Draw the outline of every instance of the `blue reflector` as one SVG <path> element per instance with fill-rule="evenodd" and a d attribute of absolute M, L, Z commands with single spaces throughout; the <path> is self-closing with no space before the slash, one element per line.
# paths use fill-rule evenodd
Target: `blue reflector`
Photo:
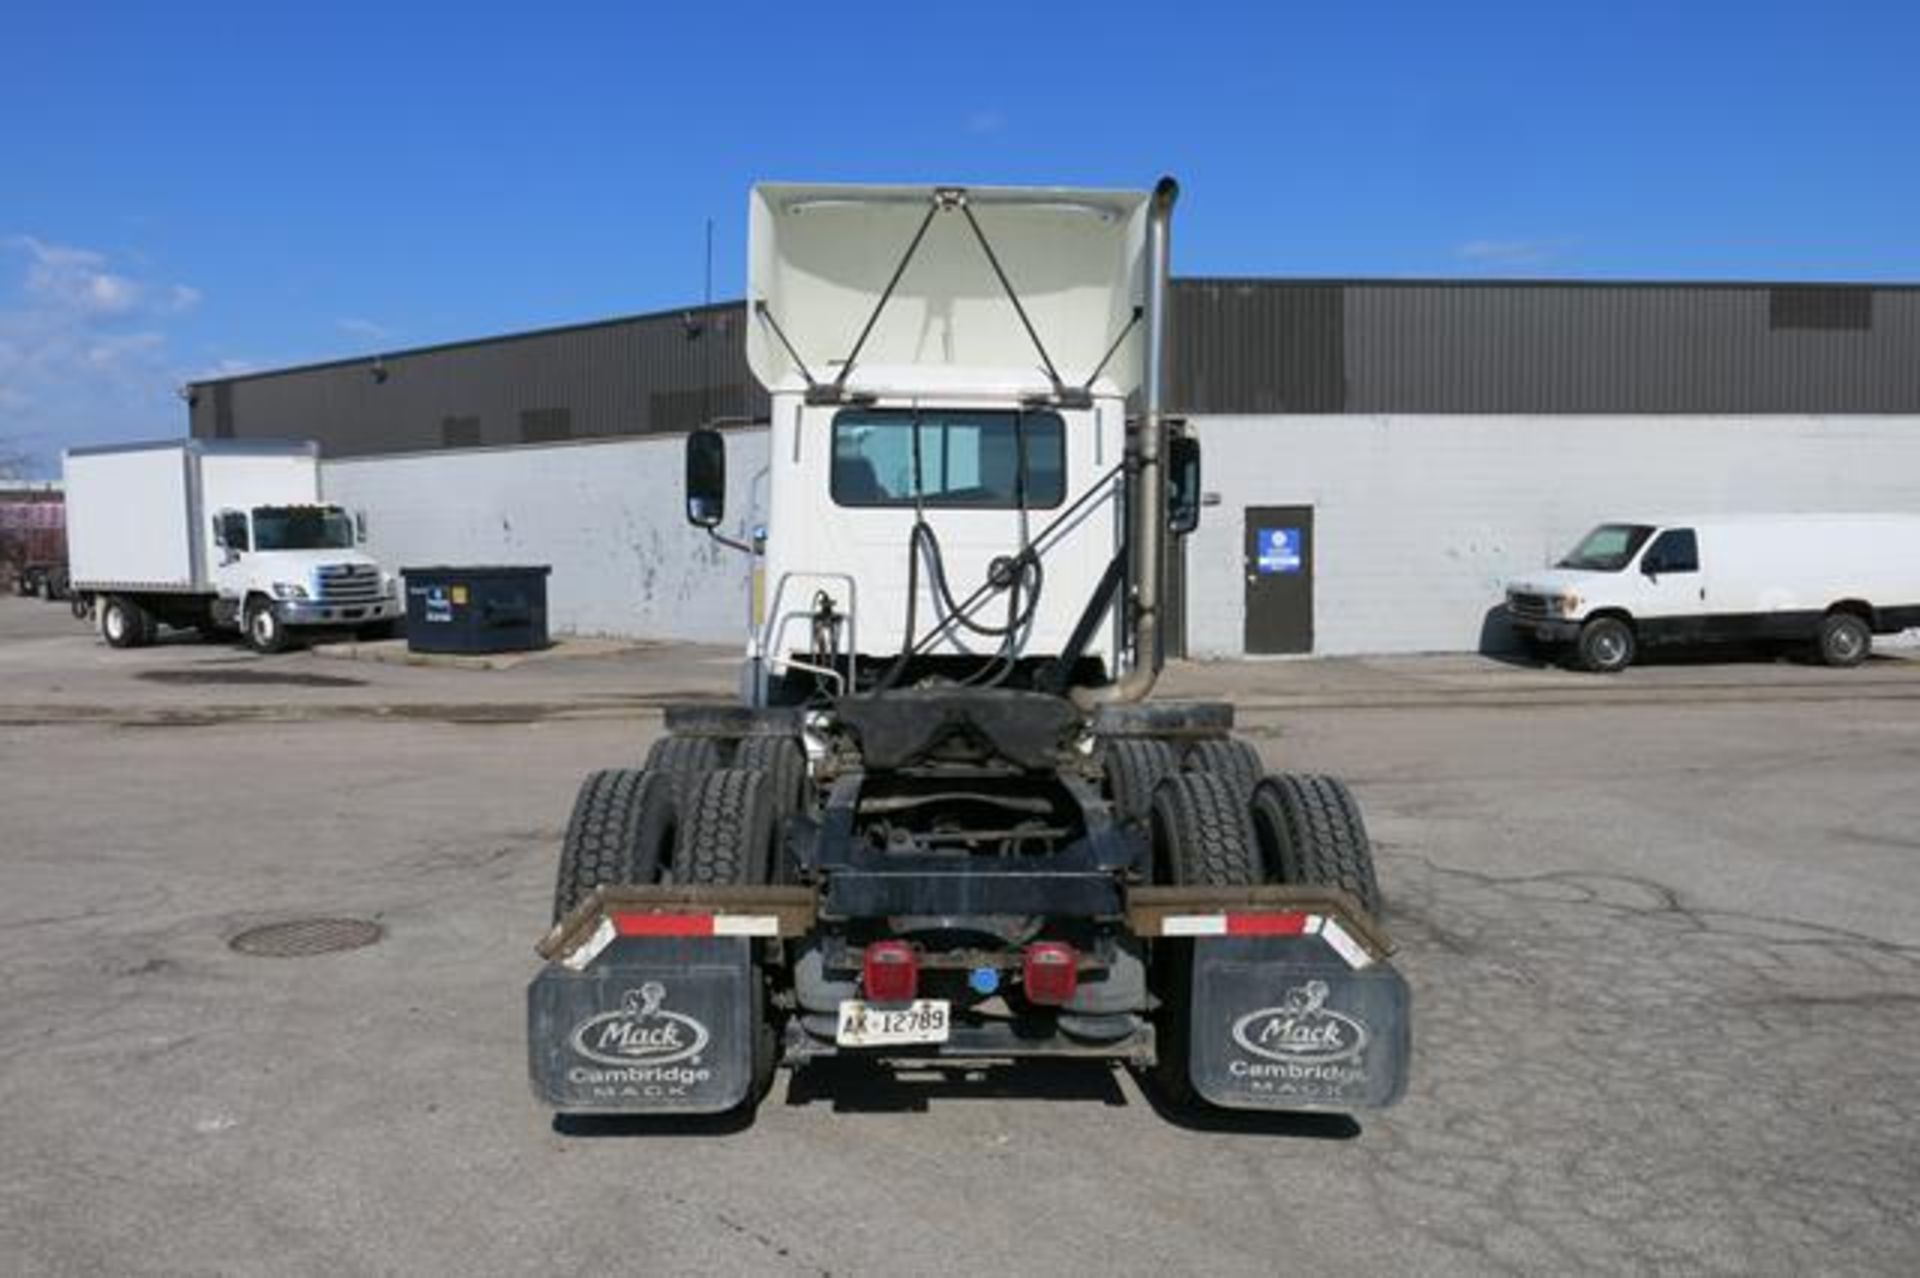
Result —
<path fill-rule="evenodd" d="M 998 969 L 991 967 L 976 967 L 969 974 L 969 984 L 973 990 L 983 995 L 993 994 L 1001 983 Z"/>

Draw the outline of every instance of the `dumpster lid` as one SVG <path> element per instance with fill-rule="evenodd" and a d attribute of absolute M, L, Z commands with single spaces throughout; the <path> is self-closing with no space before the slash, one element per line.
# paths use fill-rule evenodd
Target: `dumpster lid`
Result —
<path fill-rule="evenodd" d="M 552 565 L 487 565 L 465 566 L 438 565 L 434 566 L 403 566 L 398 570 L 405 576 L 430 576 L 439 575 L 472 577 L 487 576 L 550 575 Z"/>

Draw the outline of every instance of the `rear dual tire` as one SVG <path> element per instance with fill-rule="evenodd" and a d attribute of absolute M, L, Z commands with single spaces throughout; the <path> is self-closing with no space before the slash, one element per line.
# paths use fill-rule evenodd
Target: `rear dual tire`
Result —
<path fill-rule="evenodd" d="M 564 919 L 598 886 L 649 885 L 657 880 L 663 860 L 670 854 L 678 820 L 672 779 L 663 774 L 631 769 L 595 771 L 580 786 L 562 848 L 553 903 L 553 922 Z"/>
<path fill-rule="evenodd" d="M 1346 785 L 1332 776 L 1280 774 L 1264 778 L 1254 790 L 1250 816 L 1265 882 L 1330 887 L 1345 890 L 1368 914 L 1378 914 L 1383 905 L 1370 842 L 1359 807 Z"/>

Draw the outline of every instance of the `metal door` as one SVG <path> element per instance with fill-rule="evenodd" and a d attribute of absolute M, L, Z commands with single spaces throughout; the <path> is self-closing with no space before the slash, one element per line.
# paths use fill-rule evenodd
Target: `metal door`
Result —
<path fill-rule="evenodd" d="M 1307 653 L 1313 649 L 1313 508 L 1309 506 L 1269 506 L 1245 508 L 1244 543 L 1245 611 L 1244 650 L 1250 654 Z"/>

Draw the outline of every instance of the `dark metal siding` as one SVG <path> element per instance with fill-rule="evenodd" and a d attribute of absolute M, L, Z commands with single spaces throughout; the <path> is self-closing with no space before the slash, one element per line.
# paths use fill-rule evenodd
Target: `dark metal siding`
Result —
<path fill-rule="evenodd" d="M 1192 413 L 1913 413 L 1920 412 L 1920 289 L 1905 287 L 1540 283 L 1368 283 L 1184 280 L 1174 290 L 1175 399 Z"/>
<path fill-rule="evenodd" d="M 1728 413 L 1920 413 L 1920 287 L 1888 286 L 1311 281 L 1190 279 L 1176 282 L 1173 298 L 1173 400 L 1187 413 Z M 744 307 L 734 303 L 203 383 L 191 395 L 191 432 L 198 438 L 312 438 L 329 457 L 425 450 L 461 443 L 496 447 L 554 435 L 556 428 L 523 433 L 523 422 L 555 423 L 564 409 L 568 439 L 682 432 L 712 416 L 763 417 L 767 403 L 744 364 Z"/>
<path fill-rule="evenodd" d="M 192 434 L 208 438 L 216 434 L 215 402 L 227 396 L 234 436 L 317 439 L 328 456 L 368 455 L 444 448 L 451 437 L 485 446 L 519 444 L 530 438 L 584 438 L 687 431 L 709 416 L 765 416 L 766 404 L 746 369 L 743 339 L 744 308 L 731 304 L 247 376 L 195 386 L 191 401 Z"/>

